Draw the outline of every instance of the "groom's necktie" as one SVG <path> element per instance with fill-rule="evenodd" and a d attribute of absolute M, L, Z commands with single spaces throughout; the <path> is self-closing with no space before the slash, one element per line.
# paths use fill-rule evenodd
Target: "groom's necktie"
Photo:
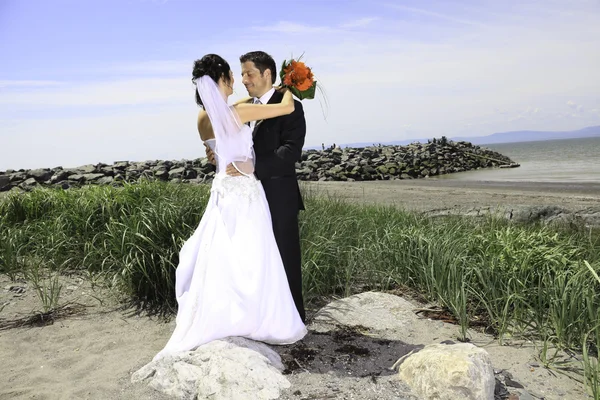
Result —
<path fill-rule="evenodd" d="M 257 121 L 251 121 L 250 125 L 251 129 L 255 130 L 254 129 L 256 125 Z M 253 102 L 255 104 L 262 104 L 259 98 L 255 98 Z"/>

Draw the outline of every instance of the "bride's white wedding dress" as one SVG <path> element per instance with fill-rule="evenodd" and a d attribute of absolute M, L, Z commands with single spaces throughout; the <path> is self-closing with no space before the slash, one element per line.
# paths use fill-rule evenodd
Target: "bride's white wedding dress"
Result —
<path fill-rule="evenodd" d="M 262 185 L 252 174 L 233 177 L 225 174 L 226 165 L 237 160 L 223 158 L 223 154 L 233 154 L 224 147 L 228 145 L 227 139 L 218 144 L 219 136 L 215 130 L 217 138 L 206 142 L 217 154 L 217 171 L 211 187 L 211 194 L 203 216 L 195 232 L 183 245 L 176 273 L 176 295 L 178 307 L 174 332 L 165 347 L 155 356 L 154 360 L 173 353 L 192 350 L 198 346 L 214 340 L 232 336 L 243 337 L 271 344 L 290 344 L 303 338 L 307 332 L 295 306 L 288 284 L 282 261 L 274 236 L 269 208 Z M 252 143 L 251 130 L 245 126 L 236 135 L 251 135 L 237 138 L 247 143 Z"/>

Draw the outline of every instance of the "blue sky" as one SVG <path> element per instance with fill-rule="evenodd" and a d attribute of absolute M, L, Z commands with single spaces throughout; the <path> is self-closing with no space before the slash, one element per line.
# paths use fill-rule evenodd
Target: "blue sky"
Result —
<path fill-rule="evenodd" d="M 205 156 L 195 126 L 197 108 L 190 79 L 193 61 L 207 53 L 216 52 L 228 60 L 236 77 L 232 101 L 247 94 L 240 80 L 239 55 L 258 48 L 272 54 L 279 65 L 283 59 L 303 54 L 327 92 L 329 106 L 325 114 L 319 100 L 304 101 L 308 127 L 306 146 L 449 136 L 480 136 L 509 130 L 567 130 L 600 124 L 600 4 L 597 0 L 453 1 L 349 1 L 333 0 L 293 2 L 258 1 L 124 0 L 118 1 L 0 0 L 0 169 L 69 166 L 120 160 L 185 159 Z"/>

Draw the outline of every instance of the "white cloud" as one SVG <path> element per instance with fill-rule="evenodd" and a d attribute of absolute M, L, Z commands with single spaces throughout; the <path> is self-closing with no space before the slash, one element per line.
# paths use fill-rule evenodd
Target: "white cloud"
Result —
<path fill-rule="evenodd" d="M 537 114 L 541 112 L 541 110 L 539 107 L 535 107 L 529 106 L 522 112 L 522 115 L 526 115 L 535 116 L 535 114 Z"/>
<path fill-rule="evenodd" d="M 297 23 L 293 22 L 285 21 L 280 21 L 275 24 L 270 26 L 256 26 L 251 29 L 256 31 L 273 32 L 285 33 L 290 34 L 297 34 L 318 33 L 332 31 L 332 28 L 324 26 L 314 26 Z"/>
<path fill-rule="evenodd" d="M 151 104 L 175 102 L 188 102 L 193 99 L 194 88 L 190 78 L 176 78 L 132 79 L 87 83 L 78 83 L 66 84 L 55 87 L 35 88 L 18 92 L 6 93 L 0 92 L 0 104 L 5 106 L 20 107 L 42 106 L 47 107 L 60 107 L 71 106 L 75 107 L 88 106 L 107 106 Z"/>
<path fill-rule="evenodd" d="M 380 19 L 377 17 L 365 17 L 356 20 L 347 22 L 340 25 L 341 28 L 349 29 L 350 28 L 356 28 L 365 27 Z"/>
<path fill-rule="evenodd" d="M 64 83 L 59 81 L 43 80 L 0 80 L 0 88 L 32 88 L 52 86 L 58 86 Z"/>
<path fill-rule="evenodd" d="M 138 0 L 139 2 L 144 3 L 150 3 L 158 5 L 163 5 L 167 4 L 170 0 Z"/>
<path fill-rule="evenodd" d="M 127 75 L 132 74 L 136 76 L 145 75 L 181 75 L 183 71 L 191 71 L 192 69 L 193 60 L 151 60 L 132 63 L 117 63 L 103 66 L 87 72 L 91 74 L 100 73 L 103 75 L 113 74 L 111 75 L 122 74 Z"/>
<path fill-rule="evenodd" d="M 252 27 L 252 30 L 260 32 L 275 32 L 283 34 L 305 34 L 338 33 L 342 33 L 349 29 L 360 28 L 364 28 L 370 25 L 380 19 L 377 17 L 365 17 L 348 21 L 335 26 L 311 25 L 288 21 L 280 21 L 268 26 L 256 26 Z"/>
<path fill-rule="evenodd" d="M 387 7 L 397 10 L 432 17 L 436 19 L 467 25 L 481 27 L 487 26 L 479 21 L 460 18 L 461 17 L 456 17 L 450 14 L 437 12 L 425 9 L 394 4 L 387 4 Z"/>
<path fill-rule="evenodd" d="M 578 104 L 571 100 L 570 100 L 565 104 L 573 110 L 580 114 L 584 113 L 585 112 L 585 108 L 583 104 Z"/>

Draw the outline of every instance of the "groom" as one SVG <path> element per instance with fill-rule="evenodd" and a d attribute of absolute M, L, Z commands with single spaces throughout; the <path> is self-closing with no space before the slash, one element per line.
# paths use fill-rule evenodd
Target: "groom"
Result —
<path fill-rule="evenodd" d="M 296 174 L 295 163 L 300 160 L 306 133 L 306 123 L 301 102 L 296 100 L 294 113 L 253 123 L 253 146 L 255 154 L 255 176 L 261 181 L 269 205 L 275 238 L 282 258 L 289 285 L 296 307 L 303 322 L 306 321 L 302 290 L 301 257 L 298 217 L 299 211 L 304 209 Z M 253 51 L 240 56 L 242 71 L 242 82 L 255 103 L 280 103 L 283 95 L 274 89 L 277 73 L 274 58 L 262 51 Z M 233 166 L 228 166 L 227 173 L 231 175 L 239 174 Z"/>

